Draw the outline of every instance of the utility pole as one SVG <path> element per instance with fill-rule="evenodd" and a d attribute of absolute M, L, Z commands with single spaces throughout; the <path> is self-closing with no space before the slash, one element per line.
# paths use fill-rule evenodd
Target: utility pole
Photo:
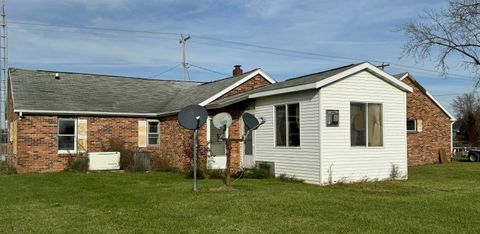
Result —
<path fill-rule="evenodd" d="M 6 120 L 7 88 L 7 77 L 8 57 L 7 22 L 7 18 L 5 8 L 5 4 L 6 6 L 5 0 L 2 0 L 1 19 L 2 17 L 0 36 L 0 76 L 1 86 L 0 93 L 1 91 L 0 98 L 1 103 L 0 106 L 0 115 L 1 113 L 0 122 L 1 120 L 0 127 L 2 130 L 7 128 Z"/>
<path fill-rule="evenodd" d="M 186 43 L 189 38 L 190 40 L 190 35 L 183 35 L 182 33 L 179 43 L 182 44 L 182 65 L 183 69 L 182 72 L 182 76 L 183 80 L 186 80 Z"/>

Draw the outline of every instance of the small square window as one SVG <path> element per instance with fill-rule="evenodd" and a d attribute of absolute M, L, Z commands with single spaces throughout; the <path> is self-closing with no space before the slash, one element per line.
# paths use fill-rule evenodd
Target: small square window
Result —
<path fill-rule="evenodd" d="M 416 122 L 416 120 L 414 119 L 408 119 L 406 125 L 407 123 L 407 131 L 412 132 L 413 132 L 417 131 Z"/>
<path fill-rule="evenodd" d="M 337 110 L 327 110 L 326 113 L 327 123 L 327 127 L 338 127 L 339 125 L 339 111 Z"/>

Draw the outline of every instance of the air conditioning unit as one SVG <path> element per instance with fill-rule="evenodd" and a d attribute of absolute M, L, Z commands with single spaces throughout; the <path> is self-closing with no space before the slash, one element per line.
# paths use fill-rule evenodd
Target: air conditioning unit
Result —
<path fill-rule="evenodd" d="M 93 171 L 98 170 L 119 170 L 120 168 L 120 152 L 90 152 L 92 153 L 88 153 L 89 163 L 89 170 Z"/>

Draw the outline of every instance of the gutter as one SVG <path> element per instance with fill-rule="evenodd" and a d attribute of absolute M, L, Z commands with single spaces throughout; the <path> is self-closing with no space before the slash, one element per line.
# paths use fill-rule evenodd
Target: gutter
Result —
<path fill-rule="evenodd" d="M 17 113 L 19 113 L 20 112 L 24 114 L 26 113 L 31 114 L 39 114 L 60 115 L 86 115 L 107 116 L 122 116 L 141 117 L 156 117 L 159 115 L 156 113 L 136 113 L 114 112 L 108 112 L 86 111 L 63 111 L 41 110 L 35 110 L 21 109 L 17 109 L 13 111 Z"/>

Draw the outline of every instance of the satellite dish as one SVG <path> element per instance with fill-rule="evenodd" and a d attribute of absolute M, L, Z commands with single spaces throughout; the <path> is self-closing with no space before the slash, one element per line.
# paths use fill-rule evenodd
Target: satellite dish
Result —
<path fill-rule="evenodd" d="M 245 125 L 249 130 L 253 130 L 257 128 L 260 124 L 257 118 L 253 115 L 249 113 L 245 112 L 242 116 L 243 121 Z"/>
<path fill-rule="evenodd" d="M 231 126 L 232 122 L 232 118 L 230 114 L 225 112 L 222 112 L 215 115 L 212 120 L 213 125 L 218 129 L 222 129 L 223 130 Z"/>
<path fill-rule="evenodd" d="M 208 114 L 204 107 L 203 107 L 199 105 L 190 105 L 188 106 L 183 108 L 178 115 L 178 121 L 181 126 L 187 129 L 195 130 L 202 126 L 206 122 L 208 115 Z"/>

